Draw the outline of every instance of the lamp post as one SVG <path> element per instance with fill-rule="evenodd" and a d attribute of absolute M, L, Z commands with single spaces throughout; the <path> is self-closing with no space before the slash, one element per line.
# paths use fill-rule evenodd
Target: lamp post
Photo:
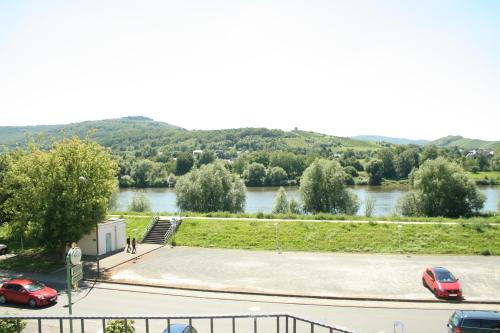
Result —
<path fill-rule="evenodd" d="M 100 277 L 100 263 L 99 244 L 99 230 L 98 225 L 99 221 L 98 216 L 98 209 L 96 208 L 95 224 L 96 230 L 96 255 L 97 275 L 97 279 L 101 278 Z M 81 176 L 78 178 L 81 183 L 85 183 L 87 180 L 87 178 L 83 176 Z"/>

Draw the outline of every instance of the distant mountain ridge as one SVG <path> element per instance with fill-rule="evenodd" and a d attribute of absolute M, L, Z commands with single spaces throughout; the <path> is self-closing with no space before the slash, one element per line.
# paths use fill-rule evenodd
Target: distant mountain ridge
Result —
<path fill-rule="evenodd" d="M 490 149 L 493 150 L 500 149 L 500 141 L 486 141 L 477 139 L 473 139 L 465 138 L 461 136 L 452 136 L 450 135 L 430 142 L 429 144 L 435 145 L 439 147 L 458 147 L 464 149 L 482 149 L 486 150 Z"/>
<path fill-rule="evenodd" d="M 67 136 L 77 135 L 82 138 L 91 132 L 91 138 L 106 147 L 110 147 L 115 153 L 124 154 L 137 151 L 145 147 L 150 147 L 164 152 L 183 151 L 191 151 L 196 149 L 253 151 L 260 150 L 280 150 L 301 153 L 321 152 L 326 150 L 333 151 L 347 147 L 372 149 L 380 147 L 376 144 L 343 137 L 339 137 L 318 133 L 298 130 L 286 131 L 276 129 L 258 128 L 245 128 L 214 130 L 189 130 L 166 123 L 156 121 L 152 119 L 138 116 L 94 121 L 87 121 L 63 125 L 44 125 L 36 126 L 0 127 L 0 146 L 4 145 L 12 147 L 26 142 L 26 135 L 36 137 L 41 135 L 45 138 L 60 137 L 62 132 Z"/>
<path fill-rule="evenodd" d="M 402 144 L 400 145 L 409 144 L 424 145 L 430 142 L 429 140 L 425 140 L 421 139 L 419 140 L 415 140 L 403 138 L 388 137 L 384 136 L 370 135 L 360 135 L 356 136 L 350 137 L 357 140 L 359 140 L 371 142 L 385 142 L 395 144 Z"/>

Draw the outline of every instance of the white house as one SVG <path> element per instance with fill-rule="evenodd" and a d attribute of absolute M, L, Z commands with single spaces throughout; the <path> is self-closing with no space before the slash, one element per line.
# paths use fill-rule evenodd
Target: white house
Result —
<path fill-rule="evenodd" d="M 126 245 L 126 225 L 124 219 L 111 218 L 103 223 L 98 224 L 99 232 L 98 230 L 99 238 L 99 255 L 104 255 L 111 252 L 124 249 Z M 90 255 L 94 256 L 97 254 L 96 237 L 96 232 L 94 228 L 89 234 L 83 236 L 78 243 L 84 255 Z"/>

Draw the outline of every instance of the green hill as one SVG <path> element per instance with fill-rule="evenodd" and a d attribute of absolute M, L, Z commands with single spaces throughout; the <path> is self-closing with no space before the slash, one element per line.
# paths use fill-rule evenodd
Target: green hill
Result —
<path fill-rule="evenodd" d="M 428 144 L 439 146 L 437 147 L 457 147 L 468 150 L 469 149 L 483 149 L 487 150 L 489 149 L 493 150 L 500 149 L 500 141 L 486 141 L 475 139 L 471 139 L 465 138 L 461 136 L 447 136 L 442 138 L 432 141 Z"/>
<path fill-rule="evenodd" d="M 93 139 L 106 147 L 110 147 L 115 153 L 124 154 L 141 151 L 149 147 L 163 152 L 190 151 L 197 149 L 254 151 L 261 150 L 275 151 L 280 150 L 306 154 L 323 150 L 338 151 L 348 148 L 357 149 L 378 149 L 378 144 L 353 139 L 297 130 L 289 131 L 261 128 L 246 128 L 215 130 L 188 130 L 144 117 L 125 117 L 125 118 L 89 121 L 64 125 L 51 125 L 16 127 L 0 127 L 0 145 L 12 146 L 25 144 L 27 136 L 41 137 L 42 142 L 54 137 L 77 135 L 83 137 L 89 133 Z"/>

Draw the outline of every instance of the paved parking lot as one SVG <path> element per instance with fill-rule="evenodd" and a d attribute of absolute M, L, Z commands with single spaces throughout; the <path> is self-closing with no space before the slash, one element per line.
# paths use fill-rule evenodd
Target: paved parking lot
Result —
<path fill-rule="evenodd" d="M 500 257 L 490 256 L 431 256 L 385 255 L 289 252 L 283 253 L 264 251 L 230 250 L 178 247 L 172 248 L 164 247 L 142 257 L 135 263 L 128 263 L 117 267 L 109 273 L 112 280 L 169 286 L 219 290 L 345 297 L 433 300 L 434 296 L 421 283 L 422 272 L 427 266 L 444 266 L 451 270 L 461 281 L 466 299 L 472 301 L 500 301 Z"/>

